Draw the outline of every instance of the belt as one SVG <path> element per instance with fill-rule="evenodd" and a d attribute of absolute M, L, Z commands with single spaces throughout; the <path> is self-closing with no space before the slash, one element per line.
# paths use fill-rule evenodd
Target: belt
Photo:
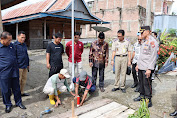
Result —
<path fill-rule="evenodd" d="M 122 57 L 126 57 L 128 55 L 117 55 L 115 56 Z"/>

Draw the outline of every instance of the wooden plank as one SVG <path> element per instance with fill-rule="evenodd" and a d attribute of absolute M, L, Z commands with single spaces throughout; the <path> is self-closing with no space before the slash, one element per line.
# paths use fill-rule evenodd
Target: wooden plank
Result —
<path fill-rule="evenodd" d="M 135 111 L 132 109 L 127 109 L 127 110 L 116 116 L 113 118 L 127 118 L 129 115 L 134 113 Z"/>
<path fill-rule="evenodd" d="M 103 115 L 103 114 L 108 112 L 116 108 L 121 106 L 121 105 L 115 102 L 112 102 L 108 104 L 96 109 L 86 113 L 79 116 L 79 118 L 95 118 L 101 115 Z"/>
<path fill-rule="evenodd" d="M 113 109 L 113 110 L 102 115 L 97 117 L 98 118 L 113 118 L 118 115 L 122 112 L 128 109 L 129 108 L 123 105 L 120 106 L 120 107 Z"/>
<path fill-rule="evenodd" d="M 96 109 L 107 104 L 111 103 L 113 101 L 109 99 L 102 99 L 104 100 L 94 101 L 92 103 L 85 105 L 84 105 L 81 107 L 75 109 L 75 115 L 79 116 L 80 115 Z M 71 117 L 72 111 L 73 110 L 70 110 L 64 113 L 60 114 L 50 117 L 51 118 L 67 118 Z"/>

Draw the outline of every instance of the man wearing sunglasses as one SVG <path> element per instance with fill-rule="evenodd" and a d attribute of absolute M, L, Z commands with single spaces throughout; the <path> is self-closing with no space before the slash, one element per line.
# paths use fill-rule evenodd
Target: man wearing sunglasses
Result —
<path fill-rule="evenodd" d="M 156 40 L 151 36 L 150 31 L 150 26 L 142 26 L 140 29 L 141 34 L 143 40 L 142 43 L 140 51 L 140 55 L 137 63 L 136 70 L 137 72 L 138 70 L 138 75 L 140 86 L 140 96 L 134 99 L 134 101 L 140 101 L 142 99 L 147 99 L 149 100 L 148 107 L 151 107 L 152 105 L 152 100 L 151 102 L 152 94 L 152 79 L 151 81 L 152 72 L 154 69 L 155 64 L 157 55 L 158 44 Z"/>

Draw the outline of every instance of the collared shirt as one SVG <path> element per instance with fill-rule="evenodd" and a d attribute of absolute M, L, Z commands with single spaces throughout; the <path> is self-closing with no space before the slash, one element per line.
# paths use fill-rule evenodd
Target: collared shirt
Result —
<path fill-rule="evenodd" d="M 15 49 L 16 51 L 17 57 L 17 61 L 20 69 L 24 69 L 28 67 L 29 65 L 29 58 L 27 50 L 27 47 L 25 43 L 21 44 L 20 42 L 16 41 L 14 44 Z"/>
<path fill-rule="evenodd" d="M 109 48 L 108 43 L 104 41 L 101 45 L 97 40 L 93 42 L 92 43 L 90 48 L 89 57 L 89 62 L 92 62 L 93 64 L 93 66 L 100 68 L 105 67 L 105 63 L 108 63 L 109 53 Z"/>
<path fill-rule="evenodd" d="M 85 90 L 90 90 L 90 89 L 93 84 L 92 77 L 88 75 L 87 76 L 85 81 L 80 81 L 79 78 L 80 77 L 79 74 L 76 78 L 76 84 L 80 85 L 81 86 L 85 87 Z"/>
<path fill-rule="evenodd" d="M 64 48 L 62 44 L 60 43 L 57 45 L 53 43 L 55 42 L 50 42 L 52 43 L 48 44 L 46 51 L 46 53 L 49 53 L 50 55 L 49 64 L 50 62 L 51 67 L 63 67 L 62 55 L 64 52 Z"/>
<path fill-rule="evenodd" d="M 17 62 L 16 53 L 14 46 L 12 43 L 8 46 L 5 46 L 0 43 L 0 79 L 18 78 L 19 76 L 19 71 Z"/>
<path fill-rule="evenodd" d="M 138 68 L 141 70 L 145 70 L 149 69 L 150 70 L 154 70 L 154 68 L 156 60 L 157 54 L 158 44 L 156 40 L 151 36 L 150 35 L 148 40 L 143 40 L 140 50 L 140 54 L 137 64 L 138 64 Z"/>
<path fill-rule="evenodd" d="M 135 54 L 132 62 L 133 64 L 137 63 L 138 59 L 139 59 L 140 51 L 141 44 L 137 41 L 134 45 L 133 48 L 133 52 L 135 52 Z"/>
<path fill-rule="evenodd" d="M 77 43 L 74 43 L 74 63 L 77 63 L 82 61 L 81 56 L 83 52 L 84 47 L 82 42 L 78 41 Z M 71 62 L 72 62 L 72 41 L 69 41 L 66 45 L 66 50 L 65 50 L 68 57 L 68 61 Z"/>
<path fill-rule="evenodd" d="M 66 79 L 60 79 L 58 76 L 58 74 L 55 74 L 51 76 L 48 80 L 44 88 L 49 88 L 50 87 L 54 88 L 54 94 L 57 95 L 58 95 L 57 91 L 60 87 L 65 86 L 66 86 L 68 91 L 71 91 L 68 84 Z"/>
<path fill-rule="evenodd" d="M 123 41 L 117 40 L 114 42 L 113 41 L 112 47 L 112 51 L 115 51 L 116 52 L 115 55 L 127 55 L 129 50 L 130 52 L 131 50 L 131 46 L 130 42 L 124 39 Z"/>

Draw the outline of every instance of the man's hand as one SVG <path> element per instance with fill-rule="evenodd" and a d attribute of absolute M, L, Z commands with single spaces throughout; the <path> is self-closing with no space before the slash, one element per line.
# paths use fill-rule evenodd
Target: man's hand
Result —
<path fill-rule="evenodd" d="M 109 66 L 108 65 L 108 63 L 105 63 L 105 67 Z"/>
<path fill-rule="evenodd" d="M 72 92 L 70 92 L 72 96 L 73 94 L 74 98 L 76 95 Z"/>
<path fill-rule="evenodd" d="M 82 101 L 79 105 L 79 107 L 83 105 Z"/>
<path fill-rule="evenodd" d="M 151 73 L 151 70 L 147 69 L 149 70 L 146 70 L 146 74 L 145 72 L 146 78 L 149 78 Z"/>
<path fill-rule="evenodd" d="M 128 65 L 129 66 L 131 66 L 131 62 L 129 60 Z"/>
<path fill-rule="evenodd" d="M 55 105 L 55 107 L 58 107 L 58 105 L 61 105 L 61 101 L 59 100 L 58 99 Z"/>
<path fill-rule="evenodd" d="M 78 96 L 76 94 L 74 98 L 76 100 Z"/>
<path fill-rule="evenodd" d="M 47 68 L 50 69 L 51 68 L 50 64 L 47 64 Z"/>
<path fill-rule="evenodd" d="M 138 64 L 135 68 L 135 69 L 138 73 Z"/>
<path fill-rule="evenodd" d="M 91 61 L 89 64 L 90 67 L 93 67 L 93 63 Z"/>
<path fill-rule="evenodd" d="M 114 61 L 112 59 L 111 63 L 112 67 L 114 65 Z"/>

